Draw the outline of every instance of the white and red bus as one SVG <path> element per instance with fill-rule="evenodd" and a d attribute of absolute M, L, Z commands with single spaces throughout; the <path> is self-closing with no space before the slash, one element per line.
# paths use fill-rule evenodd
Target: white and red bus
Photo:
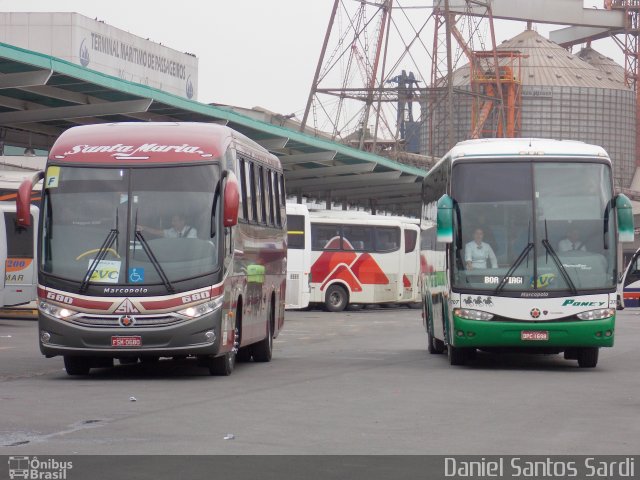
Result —
<path fill-rule="evenodd" d="M 297 282 L 297 287 L 291 289 L 300 293 L 297 299 L 290 295 L 287 303 L 302 308 L 307 304 L 322 305 L 328 310 L 334 312 L 342 311 L 350 305 L 380 304 L 384 305 L 401 304 L 420 307 L 419 271 L 420 267 L 419 250 L 419 221 L 406 218 L 371 215 L 361 212 L 322 210 L 307 210 L 307 206 L 287 204 L 289 231 L 288 289 Z"/>
<path fill-rule="evenodd" d="M 246 137 L 226 127 L 210 124 L 121 123 L 75 127 L 62 134 L 51 148 L 45 173 L 38 240 L 38 295 L 40 351 L 47 357 L 63 356 L 68 375 L 87 375 L 92 367 L 112 366 L 114 357 L 125 363 L 155 361 L 159 358 L 194 356 L 214 374 L 229 375 L 237 358 L 265 362 L 271 360 L 273 340 L 283 326 L 286 264 L 286 224 L 284 182 L 281 165 L 276 157 Z M 26 181 L 20 186 L 17 203 L 19 224 L 29 224 L 28 209 L 32 181 Z"/>

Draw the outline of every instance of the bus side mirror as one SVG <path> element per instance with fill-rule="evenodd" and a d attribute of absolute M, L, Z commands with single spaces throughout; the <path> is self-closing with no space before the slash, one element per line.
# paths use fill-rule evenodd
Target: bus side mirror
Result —
<path fill-rule="evenodd" d="M 224 188 L 223 219 L 223 223 L 224 227 L 230 227 L 234 226 L 238 223 L 239 201 L 239 187 L 237 178 L 233 172 L 228 172 Z"/>
<path fill-rule="evenodd" d="M 26 178 L 20 185 L 17 192 L 16 203 L 16 222 L 18 227 L 23 228 L 31 227 L 31 219 L 30 206 L 31 204 L 32 180 Z"/>
<path fill-rule="evenodd" d="M 631 202 L 627 196 L 623 194 L 618 194 L 615 200 L 615 204 L 617 216 L 618 234 L 619 242 L 634 242 L 634 222 Z"/>
<path fill-rule="evenodd" d="M 445 194 L 437 201 L 437 242 L 444 243 L 453 243 L 453 200 L 449 195 Z"/>

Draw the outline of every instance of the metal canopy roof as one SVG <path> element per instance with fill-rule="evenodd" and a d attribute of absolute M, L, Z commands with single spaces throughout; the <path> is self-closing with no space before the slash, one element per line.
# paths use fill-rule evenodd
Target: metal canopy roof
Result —
<path fill-rule="evenodd" d="M 184 121 L 221 123 L 239 131 L 279 156 L 285 170 L 288 194 L 321 200 L 346 201 L 353 205 L 367 206 L 378 205 L 379 209 L 417 215 L 419 211 L 421 181 L 427 171 L 325 139 L 250 118 L 225 107 L 204 104 L 94 71 L 54 57 L 0 43 L 0 140 L 7 144 L 49 150 L 57 136 L 69 127 L 86 124 L 129 121 Z"/>

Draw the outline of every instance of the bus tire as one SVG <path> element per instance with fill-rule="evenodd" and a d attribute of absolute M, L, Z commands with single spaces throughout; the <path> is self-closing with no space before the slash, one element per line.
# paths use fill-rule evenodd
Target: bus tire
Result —
<path fill-rule="evenodd" d="M 251 347 L 243 347 L 238 350 L 238 352 L 236 356 L 236 361 L 240 363 L 245 363 L 250 361 L 252 356 Z"/>
<path fill-rule="evenodd" d="M 325 297 L 325 308 L 330 312 L 340 312 L 344 310 L 347 306 L 349 302 L 349 297 L 347 292 L 345 288 L 337 284 L 335 284 L 330 286 L 327 290 Z"/>
<path fill-rule="evenodd" d="M 598 362 L 599 348 L 597 347 L 586 347 L 584 348 L 579 348 L 577 354 L 578 364 L 580 368 L 595 368 Z"/>
<path fill-rule="evenodd" d="M 253 358 L 255 362 L 264 362 L 262 363 L 270 362 L 272 358 L 273 342 L 274 313 L 274 304 L 272 303 L 269 309 L 269 317 L 267 323 L 267 333 L 265 338 L 261 341 L 253 345 L 252 350 Z"/>
<path fill-rule="evenodd" d="M 450 364 L 455 366 L 460 365 L 464 365 L 467 359 L 466 350 L 463 348 L 455 347 L 450 344 L 447 347 L 448 360 Z"/>
<path fill-rule="evenodd" d="M 422 305 L 421 302 L 413 302 L 406 304 L 409 309 L 420 309 Z"/>
<path fill-rule="evenodd" d="M 229 376 L 233 372 L 236 362 L 237 348 L 239 340 L 239 332 L 237 326 L 234 330 L 234 348 L 230 351 L 218 357 L 208 357 L 208 364 L 210 375 L 219 376 Z"/>
<path fill-rule="evenodd" d="M 64 364 L 67 375 L 73 376 L 88 375 L 91 367 L 90 358 L 86 357 L 76 356 L 64 356 Z"/>

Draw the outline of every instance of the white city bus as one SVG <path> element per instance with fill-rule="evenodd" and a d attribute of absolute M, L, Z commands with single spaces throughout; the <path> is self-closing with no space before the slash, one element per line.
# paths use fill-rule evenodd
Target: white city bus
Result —
<path fill-rule="evenodd" d="M 429 353 L 440 353 L 447 349 L 450 364 L 464 364 L 479 349 L 486 351 L 512 349 L 534 353 L 564 353 L 565 358 L 578 360 L 579 367 L 596 367 L 600 347 L 608 347 L 614 344 L 618 241 L 633 241 L 633 219 L 630 201 L 623 195 L 614 195 L 610 158 L 602 148 L 580 142 L 531 139 L 485 139 L 460 142 L 432 168 L 423 182 L 422 245 L 426 266 L 423 270 L 423 314 Z"/>
<path fill-rule="evenodd" d="M 307 208 L 302 205 L 288 205 L 289 250 L 288 265 L 288 289 L 299 292 L 297 301 L 291 294 L 289 304 L 305 308 L 308 288 L 308 303 L 325 306 L 327 310 L 334 312 L 341 311 L 350 305 L 383 304 L 405 304 L 409 306 L 420 305 L 420 291 L 418 286 L 420 265 L 419 250 L 419 221 L 406 218 L 370 215 L 363 212 L 315 210 L 304 213 Z M 297 291 L 293 283 L 298 282 Z"/>
<path fill-rule="evenodd" d="M 310 221 L 309 212 L 305 205 L 288 203 L 286 207 L 288 234 L 287 265 L 287 272 L 285 306 L 288 309 L 302 309 L 308 307 L 310 300 L 310 279 L 311 257 Z"/>

